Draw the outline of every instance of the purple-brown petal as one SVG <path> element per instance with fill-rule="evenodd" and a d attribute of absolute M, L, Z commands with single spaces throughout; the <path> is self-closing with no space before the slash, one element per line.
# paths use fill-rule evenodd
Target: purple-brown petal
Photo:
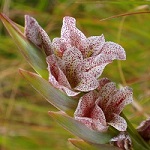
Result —
<path fill-rule="evenodd" d="M 51 45 L 51 41 L 48 35 L 47 34 L 38 23 L 34 18 L 27 15 L 25 15 L 25 33 L 24 33 L 28 40 L 35 44 L 35 45 L 40 47 L 43 48 L 47 56 L 51 54 L 52 54 Z"/>
<path fill-rule="evenodd" d="M 106 112 L 109 110 L 107 108 L 110 104 L 112 100 L 113 94 L 115 94 L 117 90 L 116 88 L 116 84 L 113 82 L 109 82 L 107 83 L 103 86 L 99 92 L 99 95 L 103 98 L 101 99 L 103 100 L 99 101 L 99 106 L 104 110 L 102 111 Z"/>
<path fill-rule="evenodd" d="M 83 58 L 82 54 L 77 48 L 73 47 L 70 47 L 68 48 L 67 49 L 64 53 L 62 59 L 67 67 L 71 65 L 73 66 L 73 68 L 79 67 L 78 66 L 79 64 L 80 66 L 83 60 Z"/>
<path fill-rule="evenodd" d="M 98 54 L 100 55 L 90 57 L 85 59 L 84 60 L 82 66 L 83 64 L 82 69 L 83 72 L 88 72 L 93 76 L 97 78 L 101 75 L 106 65 L 112 62 L 113 61 L 109 58 L 107 57 L 109 56 L 104 56 L 104 54 Z"/>
<path fill-rule="evenodd" d="M 97 105 L 95 105 L 95 101 L 97 97 L 97 93 L 96 93 L 92 91 L 86 94 L 82 97 L 81 98 L 79 101 L 78 106 L 74 114 L 76 120 L 80 121 L 81 122 L 91 129 L 96 130 L 102 132 L 106 131 L 108 128 L 108 126 L 106 124 L 106 120 L 103 112 L 99 106 Z"/>
<path fill-rule="evenodd" d="M 88 71 L 87 72 L 87 73 L 92 75 L 92 76 L 96 78 L 100 77 L 105 67 L 108 63 L 104 63 L 102 64 L 92 68 Z"/>
<path fill-rule="evenodd" d="M 106 120 L 105 115 L 102 109 L 96 104 L 95 103 L 95 107 L 94 107 L 92 111 L 91 109 L 91 116 L 90 117 L 95 120 L 99 120 L 100 123 L 104 126 L 106 126 Z"/>
<path fill-rule="evenodd" d="M 48 68 L 50 76 L 49 74 L 49 81 L 52 85 L 53 83 L 53 86 L 64 91 L 69 96 L 74 96 L 80 93 L 72 90 L 70 85 L 65 75 L 59 67 L 57 63 L 57 61 L 54 55 L 51 55 L 47 57 Z"/>
<path fill-rule="evenodd" d="M 148 119 L 140 123 L 140 124 L 137 128 L 138 133 L 146 140 L 149 141 L 150 139 L 150 116 Z"/>
<path fill-rule="evenodd" d="M 53 55 L 51 55 L 47 57 L 48 68 L 50 76 L 49 74 L 49 80 L 51 83 L 51 79 L 53 76 L 58 83 L 59 84 L 69 88 L 71 88 L 71 87 L 65 75 L 59 67 L 57 61 L 56 57 Z"/>
<path fill-rule="evenodd" d="M 102 79 L 98 80 L 99 81 L 99 85 L 97 89 L 99 91 L 100 93 L 100 91 L 104 86 L 106 84 L 110 82 L 111 81 L 107 78 L 100 78 Z"/>
<path fill-rule="evenodd" d="M 79 101 L 78 105 L 74 114 L 75 117 L 89 117 L 91 109 L 93 108 L 95 104 L 95 100 L 97 96 L 95 92 L 93 91 L 90 92 L 81 97 Z"/>
<path fill-rule="evenodd" d="M 119 113 L 123 110 L 124 106 L 132 102 L 133 100 L 133 93 L 131 88 L 127 87 L 122 87 L 121 89 L 116 92 L 117 93 L 113 95 L 112 100 L 109 104 L 109 105 L 106 110 L 107 112 L 109 109 L 110 113 L 112 113 L 121 114 Z"/>
<path fill-rule="evenodd" d="M 112 126 L 116 129 L 120 131 L 126 131 L 127 127 L 127 123 L 126 123 L 125 119 L 120 116 L 116 114 L 113 114 L 113 115 L 112 119 L 107 123 Z M 109 113 L 109 112 L 108 111 L 108 113 Z"/>

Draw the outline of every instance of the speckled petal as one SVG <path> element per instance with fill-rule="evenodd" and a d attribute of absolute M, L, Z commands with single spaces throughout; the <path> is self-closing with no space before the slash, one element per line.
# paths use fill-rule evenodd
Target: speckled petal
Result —
<path fill-rule="evenodd" d="M 92 69 L 92 73 L 95 77 L 99 77 L 101 74 L 106 65 L 110 63 L 115 59 L 125 59 L 126 56 L 125 53 L 124 49 L 119 45 L 115 43 L 111 42 L 105 42 L 105 43 L 102 49 L 101 50 L 100 54 L 84 59 L 82 70 L 87 72 L 91 70 Z M 93 68 L 97 67 L 100 66 L 98 67 L 102 69 L 99 69 L 97 72 L 97 68 L 95 71 Z"/>
<path fill-rule="evenodd" d="M 91 112 L 91 118 L 97 120 L 99 120 L 102 125 L 105 126 L 106 126 L 106 121 L 104 113 L 102 109 L 96 104 L 95 105 L 95 106 Z"/>
<path fill-rule="evenodd" d="M 79 49 L 83 54 L 84 52 L 87 47 L 88 46 L 86 41 L 86 37 L 80 30 L 76 28 L 76 20 L 74 18 L 66 16 L 66 17 L 63 18 L 63 23 L 61 31 L 61 38 L 67 39 L 66 40 L 67 42 L 73 46 L 74 46 Z"/>
<path fill-rule="evenodd" d="M 62 57 L 65 50 L 67 50 L 67 48 L 71 47 L 71 45 L 67 43 L 65 39 L 61 38 L 54 38 L 52 42 L 52 48 L 54 52 L 54 54 L 60 57 Z"/>
<path fill-rule="evenodd" d="M 101 54 L 104 54 L 105 56 L 109 56 L 110 60 L 118 59 L 123 60 L 127 59 L 126 58 L 126 54 L 124 50 L 120 45 L 113 42 L 105 42 L 105 43 L 101 51 Z"/>
<path fill-rule="evenodd" d="M 103 125 L 100 121 L 101 120 L 93 119 L 92 118 L 93 123 L 92 126 L 93 130 L 96 130 L 100 132 L 106 132 L 108 130 L 108 126 L 107 125 Z"/>
<path fill-rule="evenodd" d="M 81 92 L 75 91 L 72 89 L 66 88 L 68 87 L 61 86 L 61 89 L 69 96 L 75 96 L 79 94 Z"/>
<path fill-rule="evenodd" d="M 97 81 L 99 81 L 99 85 L 97 89 L 99 92 L 100 92 L 102 88 L 103 88 L 105 84 L 109 83 L 111 81 L 107 78 L 102 78 Z"/>
<path fill-rule="evenodd" d="M 47 57 L 48 68 L 50 76 L 49 74 L 49 81 L 52 85 L 53 83 L 53 86 L 64 91 L 69 96 L 74 96 L 80 93 L 72 90 L 71 91 L 71 87 L 66 77 L 62 71 L 59 67 L 57 63 L 57 61 L 54 55 L 51 55 Z"/>
<path fill-rule="evenodd" d="M 103 72 L 103 71 L 105 67 L 108 63 L 104 63 L 102 64 L 92 68 L 88 71 L 87 72 L 87 73 L 96 78 L 100 77 Z"/>
<path fill-rule="evenodd" d="M 99 93 L 102 98 L 102 99 L 99 104 L 100 107 L 106 112 L 109 110 L 106 110 L 110 103 L 111 103 L 113 95 L 117 92 L 116 85 L 114 82 L 109 82 L 103 86 L 101 90 L 100 92 L 99 90 Z"/>
<path fill-rule="evenodd" d="M 128 87 L 124 87 L 122 88 L 116 92 L 117 93 L 113 95 L 112 100 L 109 104 L 109 105 L 106 110 L 107 112 L 109 109 L 110 114 L 111 113 L 121 114 L 119 113 L 123 110 L 124 106 L 132 102 L 133 100 L 133 96 L 132 98 L 133 94 L 132 89 Z"/>
<path fill-rule="evenodd" d="M 24 33 L 28 40 L 29 40 L 35 44 L 36 45 L 42 48 L 44 48 L 45 52 L 47 56 L 51 54 L 52 54 L 51 46 L 51 42 L 49 36 L 47 34 L 38 23 L 35 19 L 27 15 L 25 15 L 25 33 Z"/>
<path fill-rule="evenodd" d="M 131 88 L 127 86 L 126 87 L 122 87 L 121 89 L 125 94 L 126 95 L 126 99 L 124 100 L 124 104 L 127 105 L 133 102 L 133 92 L 132 88 Z"/>
<path fill-rule="evenodd" d="M 118 115 L 114 114 L 114 117 L 113 118 L 108 124 L 112 126 L 116 129 L 120 131 L 126 131 L 127 127 L 127 123 L 126 123 L 125 119 Z"/>
<path fill-rule="evenodd" d="M 93 130 L 100 131 L 98 132 L 103 132 L 107 131 L 108 127 L 109 126 L 105 126 L 102 124 L 101 123 L 99 120 L 91 119 L 93 118 L 81 117 L 75 117 L 75 121 L 76 120 L 82 123 L 89 128 Z"/>
<path fill-rule="evenodd" d="M 103 46 L 105 42 L 104 35 L 103 34 L 100 36 L 92 36 L 87 38 L 87 42 L 89 46 L 86 52 L 85 53 L 86 57 L 94 56 L 99 54 L 100 53 Z"/>
<path fill-rule="evenodd" d="M 78 78 L 78 72 L 82 71 L 81 70 L 80 68 L 81 68 L 83 60 L 82 54 L 78 49 L 74 47 L 71 47 L 67 49 L 64 53 L 62 57 L 62 61 L 64 62 L 65 68 L 65 74 L 68 80 L 72 87 L 75 87 L 78 83 L 79 79 Z"/>
<path fill-rule="evenodd" d="M 95 100 L 97 96 L 95 92 L 93 91 L 90 92 L 81 97 L 79 101 L 78 105 L 74 114 L 75 117 L 88 117 L 89 114 L 92 108 L 95 104 Z"/>
<path fill-rule="evenodd" d="M 83 62 L 83 58 L 82 54 L 77 48 L 73 47 L 71 47 L 67 48 L 67 49 L 64 53 L 62 59 L 67 67 L 69 67 L 71 64 L 74 68 L 78 67 L 79 63 L 81 66 L 82 60 Z"/>
<path fill-rule="evenodd" d="M 61 70 L 58 65 L 57 60 L 54 54 L 51 55 L 46 58 L 47 59 L 49 74 L 50 72 L 49 79 L 50 83 L 51 81 L 51 80 L 52 75 L 55 79 L 56 81 L 57 79 L 58 84 L 65 86 L 69 88 L 71 88 L 71 87 L 65 75 Z"/>
<path fill-rule="evenodd" d="M 79 83 L 74 89 L 81 91 L 86 92 L 93 90 L 97 88 L 99 84 L 96 78 L 92 75 L 86 72 L 82 72 L 84 73 L 80 74 L 80 75 L 79 79 L 80 77 Z"/>
<path fill-rule="evenodd" d="M 97 78 L 102 74 L 103 70 L 107 64 L 111 63 L 112 61 L 106 56 L 99 54 L 99 55 L 91 57 L 84 59 L 82 67 L 82 71 L 86 72 L 90 72 L 90 74 L 91 74 Z"/>
<path fill-rule="evenodd" d="M 99 54 L 99 55 L 91 57 L 84 59 L 82 70 L 87 72 L 88 71 L 92 68 L 97 67 L 95 66 L 99 66 L 105 63 L 109 63 L 111 61 L 108 61 L 107 57 L 106 57 L 103 55 Z"/>

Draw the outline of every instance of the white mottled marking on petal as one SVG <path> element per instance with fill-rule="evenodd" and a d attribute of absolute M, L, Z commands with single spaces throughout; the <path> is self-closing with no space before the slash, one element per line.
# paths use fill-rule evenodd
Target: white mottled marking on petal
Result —
<path fill-rule="evenodd" d="M 104 85 L 99 93 L 102 98 L 102 99 L 99 104 L 101 108 L 102 108 L 104 112 L 107 112 L 107 110 L 106 110 L 109 105 L 112 101 L 112 99 L 113 95 L 117 92 L 116 85 L 114 82 L 109 82 Z"/>
<path fill-rule="evenodd" d="M 100 53 L 103 46 L 105 42 L 104 35 L 103 34 L 100 36 L 92 36 L 87 38 L 87 42 L 89 46 L 88 45 L 87 52 L 86 50 L 84 55 L 87 57 L 94 56 L 95 56 L 99 54 Z"/>
<path fill-rule="evenodd" d="M 49 82 L 55 87 L 62 90 L 63 91 L 69 96 L 75 96 L 79 94 L 81 92 L 77 92 L 72 90 L 70 85 L 65 75 L 59 67 L 57 63 L 56 57 L 53 55 L 51 55 L 47 57 L 48 68 L 50 76 L 49 74 Z"/>
<path fill-rule="evenodd" d="M 114 116 L 112 120 L 111 121 L 110 120 L 108 124 L 112 126 L 116 129 L 120 131 L 126 131 L 127 127 L 127 123 L 126 123 L 125 119 L 118 115 L 114 114 Z"/>
<path fill-rule="evenodd" d="M 97 88 L 99 84 L 97 80 L 94 76 L 89 73 L 85 72 L 84 71 L 81 75 L 80 73 L 79 79 L 80 77 L 79 83 L 74 89 L 81 91 L 86 92 L 93 90 Z"/>
<path fill-rule="evenodd" d="M 39 48 L 44 48 L 46 55 L 48 55 L 52 54 L 51 46 L 51 42 L 49 36 L 47 34 L 38 23 L 34 18 L 27 15 L 25 15 L 25 33 L 24 33 L 28 40 L 29 40 L 37 46 L 41 47 Z"/>
<path fill-rule="evenodd" d="M 106 121 L 104 113 L 102 109 L 96 104 L 95 105 L 95 106 L 91 112 L 91 115 L 90 115 L 92 119 L 94 119 L 99 120 L 102 125 L 105 126 L 106 126 Z"/>
<path fill-rule="evenodd" d="M 96 96 L 97 96 L 95 92 L 93 91 L 90 92 L 81 97 L 79 101 L 78 105 L 74 114 L 75 117 L 89 117 L 90 113 L 89 115 L 90 112 L 89 111 L 92 107 L 93 109 L 93 107 L 95 103 Z"/>
<path fill-rule="evenodd" d="M 94 119 L 92 119 L 93 122 L 92 126 L 93 130 L 96 130 L 100 132 L 104 132 L 108 130 L 108 126 L 107 125 L 103 125 L 100 120 Z"/>
<path fill-rule="evenodd" d="M 64 62 L 65 72 L 67 78 L 69 82 L 73 88 L 77 85 L 79 81 L 78 76 L 78 72 L 81 72 L 81 70 L 83 59 L 82 54 L 78 49 L 74 47 L 71 47 L 67 49 L 64 53 L 62 57 L 62 61 Z"/>
<path fill-rule="evenodd" d="M 108 63 L 104 63 L 102 64 L 92 68 L 88 71 L 87 72 L 87 73 L 92 75 L 92 76 L 96 78 L 100 77 L 105 67 Z"/>
<path fill-rule="evenodd" d="M 112 100 L 109 104 L 109 105 L 106 110 L 107 112 L 109 109 L 110 114 L 111 113 L 121 114 L 119 113 L 123 110 L 124 106 L 132 102 L 133 100 L 133 93 L 131 88 L 127 87 L 124 87 L 120 89 L 112 96 Z"/>
<path fill-rule="evenodd" d="M 61 31 L 61 38 L 64 38 L 67 42 L 68 43 L 72 45 L 70 46 L 73 46 L 79 49 L 81 52 L 83 54 L 88 45 L 87 46 L 86 37 L 79 29 L 76 28 L 76 20 L 74 18 L 66 16 L 66 17 L 63 18 L 63 23 Z"/>
<path fill-rule="evenodd" d="M 74 91 L 73 89 L 65 87 L 66 86 L 61 86 L 61 89 L 69 96 L 75 96 L 79 94 L 81 92 Z"/>
<path fill-rule="evenodd" d="M 67 48 L 71 47 L 72 46 L 68 43 L 66 41 L 64 38 L 54 38 L 52 42 L 52 47 L 53 51 L 56 56 L 62 57 L 64 52 L 68 49 Z"/>
<path fill-rule="evenodd" d="M 105 43 L 101 51 L 101 54 L 105 54 L 106 57 L 108 55 L 111 60 L 117 59 L 124 60 L 126 59 L 126 54 L 124 50 L 119 44 L 112 42 L 105 42 Z"/>
<path fill-rule="evenodd" d="M 98 80 L 99 81 L 99 85 L 97 89 L 99 92 L 100 92 L 104 85 L 110 82 L 111 81 L 107 78 L 100 78 L 102 79 Z"/>
<path fill-rule="evenodd" d="M 97 78 L 102 74 L 103 70 L 107 64 L 111 63 L 113 61 L 111 60 L 106 56 L 106 58 L 104 55 L 100 54 L 99 55 L 91 57 L 84 59 L 82 67 L 82 71 L 87 72 L 91 72 L 91 74 Z"/>

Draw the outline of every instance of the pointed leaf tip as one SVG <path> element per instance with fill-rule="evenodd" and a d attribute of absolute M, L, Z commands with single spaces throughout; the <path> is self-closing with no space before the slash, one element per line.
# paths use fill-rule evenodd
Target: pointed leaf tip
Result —
<path fill-rule="evenodd" d="M 7 28 L 6 24 L 9 23 L 7 24 L 11 24 L 12 27 L 23 36 L 24 27 L 22 27 L 22 26 L 17 24 L 17 23 L 14 22 L 5 15 L 6 14 L 0 13 L 0 18 L 4 25 L 8 31 L 10 33 L 8 29 Z"/>

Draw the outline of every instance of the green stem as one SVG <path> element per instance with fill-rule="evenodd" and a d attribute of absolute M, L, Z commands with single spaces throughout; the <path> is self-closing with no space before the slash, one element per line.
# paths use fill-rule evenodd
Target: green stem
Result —
<path fill-rule="evenodd" d="M 124 114 L 122 113 L 123 118 L 125 119 L 128 125 L 128 126 L 127 130 L 132 140 L 134 149 L 136 150 L 140 149 L 138 150 L 149 150 L 150 149 L 150 145 L 144 141 L 144 140 L 139 134 L 137 131 L 130 122 Z"/>

